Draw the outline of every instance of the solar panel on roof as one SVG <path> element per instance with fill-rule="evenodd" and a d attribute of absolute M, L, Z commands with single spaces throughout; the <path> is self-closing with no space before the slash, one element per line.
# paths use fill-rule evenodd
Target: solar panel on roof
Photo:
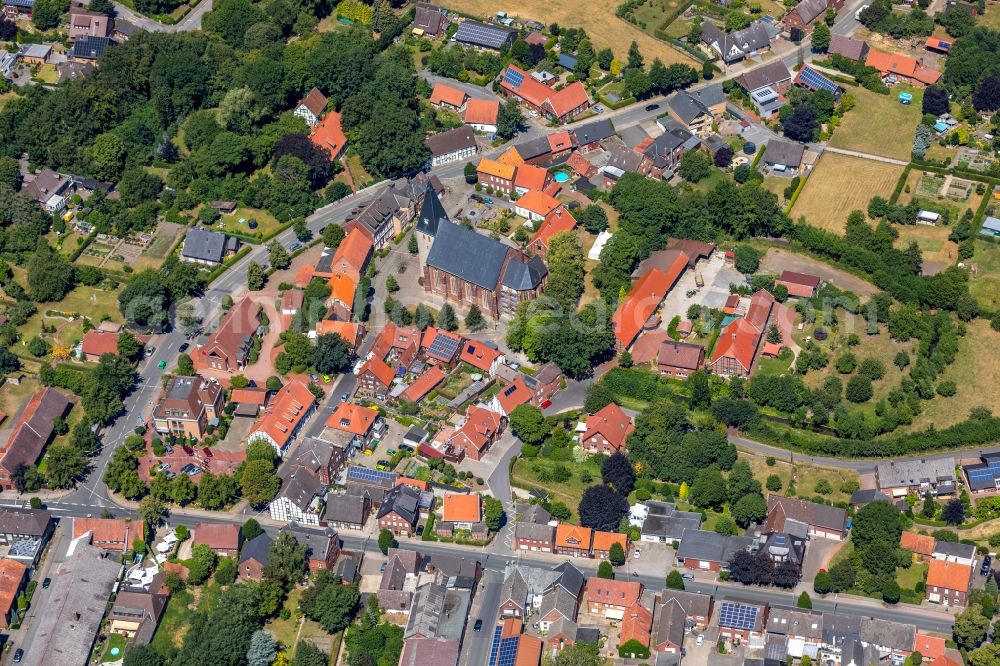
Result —
<path fill-rule="evenodd" d="M 460 26 L 454 37 L 455 41 L 465 42 L 498 49 L 509 39 L 510 32 L 506 30 L 470 21 L 464 21 Z"/>
<path fill-rule="evenodd" d="M 516 636 L 503 639 L 500 644 L 497 666 L 514 666 L 520 639 Z"/>
<path fill-rule="evenodd" d="M 353 466 L 348 470 L 347 479 L 373 483 L 381 483 L 385 481 L 392 481 L 395 477 L 395 473 L 367 468 L 358 466 Z"/>
<path fill-rule="evenodd" d="M 451 337 L 439 334 L 434 339 L 429 349 L 429 354 L 441 358 L 449 359 L 453 357 L 457 350 L 459 345 L 459 341 Z"/>
<path fill-rule="evenodd" d="M 500 638 L 502 631 L 502 627 L 500 626 L 495 627 L 495 628 L 491 646 L 488 664 L 490 666 L 494 665 L 499 648 Z"/>
<path fill-rule="evenodd" d="M 723 602 L 720 613 L 720 625 L 733 628 L 740 629 L 749 630 L 755 627 L 759 608 L 752 606 L 742 604 L 727 602 Z"/>
<path fill-rule="evenodd" d="M 834 93 L 838 90 L 838 86 L 832 81 L 818 72 L 808 67 L 804 67 L 801 71 L 799 77 L 800 81 L 813 90 L 824 89 Z"/>
<path fill-rule="evenodd" d="M 504 81 L 515 88 L 520 87 L 523 83 L 525 78 L 523 73 L 520 72 L 509 67 L 504 76 Z"/>

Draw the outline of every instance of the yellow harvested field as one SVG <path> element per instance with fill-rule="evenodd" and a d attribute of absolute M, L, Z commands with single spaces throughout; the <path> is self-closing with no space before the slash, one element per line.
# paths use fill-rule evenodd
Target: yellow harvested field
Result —
<path fill-rule="evenodd" d="M 905 249 L 911 242 L 915 240 L 921 251 L 924 262 L 945 266 L 954 264 L 958 255 L 958 245 L 948 240 L 950 228 L 942 226 L 916 225 L 893 225 L 899 233 L 899 238 L 895 244 L 896 248 Z"/>
<path fill-rule="evenodd" d="M 809 177 L 792 211 L 793 220 L 803 215 L 809 224 L 829 230 L 839 234 L 843 231 L 848 214 L 855 209 L 865 211 L 871 198 L 877 195 L 889 198 L 903 170 L 902 166 L 839 154 L 825 151 Z"/>
<path fill-rule="evenodd" d="M 607 1 L 551 0 L 540 2 L 533 0 L 449 0 L 441 4 L 447 7 L 481 19 L 495 17 L 497 11 L 504 11 L 510 16 L 540 21 L 546 24 L 557 23 L 561 26 L 584 28 L 596 48 L 611 48 L 619 60 L 625 62 L 631 41 L 636 42 L 648 66 L 655 58 L 660 58 L 665 64 L 682 63 L 698 66 L 694 60 L 666 43 L 658 40 L 615 15 L 616 3 Z"/>

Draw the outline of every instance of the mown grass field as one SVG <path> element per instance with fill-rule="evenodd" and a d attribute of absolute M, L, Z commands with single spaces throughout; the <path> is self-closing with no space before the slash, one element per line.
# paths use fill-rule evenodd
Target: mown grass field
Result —
<path fill-rule="evenodd" d="M 558 463 L 540 457 L 534 459 L 518 458 L 511 471 L 511 479 L 514 486 L 519 489 L 540 488 L 549 494 L 550 502 L 562 502 L 573 512 L 569 522 L 578 520 L 578 506 L 586 488 L 600 482 L 601 474 L 599 465 L 586 462 L 581 464 L 573 461 Z M 564 482 L 539 481 L 535 466 L 552 467 L 560 463 L 570 470 L 572 476 Z M 584 484 L 580 474 L 585 471 L 590 474 L 592 480 Z"/>
<path fill-rule="evenodd" d="M 820 157 L 790 213 L 793 219 L 804 216 L 809 224 L 842 234 L 849 213 L 854 209 L 865 211 L 871 198 L 877 195 L 889 198 L 903 170 L 902 166 L 827 152 Z"/>
<path fill-rule="evenodd" d="M 977 240 L 975 245 L 976 250 L 970 264 L 976 267 L 976 273 L 969 283 L 969 290 L 983 306 L 994 310 L 1000 306 L 1000 244 L 983 240 Z"/>
<path fill-rule="evenodd" d="M 666 64 L 683 63 L 695 66 L 695 61 L 669 45 L 656 39 L 637 27 L 615 16 L 616 2 L 580 2 L 576 0 L 549 0 L 542 2 L 535 0 L 450 0 L 442 4 L 449 8 L 481 18 L 494 17 L 497 11 L 505 11 L 508 15 L 537 20 L 546 24 L 557 22 L 559 26 L 585 28 L 596 49 L 612 48 L 618 60 L 625 62 L 630 43 L 635 40 L 648 66 L 655 58 L 659 58 Z"/>
<path fill-rule="evenodd" d="M 921 120 L 922 90 L 900 85 L 892 89 L 889 95 L 881 95 L 860 87 L 850 87 L 848 92 L 856 101 L 856 107 L 844 115 L 841 123 L 834 132 L 830 143 L 832 147 L 847 149 L 909 161 L 916 126 Z M 911 105 L 903 105 L 898 100 L 899 92 L 909 92 L 914 95 Z"/>

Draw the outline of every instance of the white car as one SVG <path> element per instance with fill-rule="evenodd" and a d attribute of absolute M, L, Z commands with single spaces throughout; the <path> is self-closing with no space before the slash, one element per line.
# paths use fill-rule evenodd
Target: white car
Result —
<path fill-rule="evenodd" d="M 355 364 L 352 371 L 354 375 L 358 375 L 362 366 L 363 366 L 366 361 L 365 359 L 359 359 Z"/>
<path fill-rule="evenodd" d="M 639 559 L 641 554 L 641 550 L 637 548 L 634 552 L 634 559 Z"/>
<path fill-rule="evenodd" d="M 696 645 L 701 647 L 704 643 L 704 634 L 699 634 L 697 637 L 696 641 Z"/>

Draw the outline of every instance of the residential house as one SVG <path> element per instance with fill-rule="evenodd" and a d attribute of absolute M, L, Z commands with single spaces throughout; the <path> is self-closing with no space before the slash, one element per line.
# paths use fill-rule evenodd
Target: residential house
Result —
<path fill-rule="evenodd" d="M 195 526 L 193 542 L 194 545 L 206 545 L 220 557 L 238 557 L 242 540 L 240 525 L 224 523 L 200 523 Z"/>
<path fill-rule="evenodd" d="M 128 41 L 134 35 L 144 31 L 128 21 L 119 18 L 113 21 L 113 30 L 112 37 L 116 42 L 121 43 Z"/>
<path fill-rule="evenodd" d="M 332 493 L 327 496 L 323 519 L 326 524 L 337 529 L 346 529 L 363 530 L 366 523 L 372 507 L 372 501 L 367 492 L 362 491 L 358 493 Z"/>
<path fill-rule="evenodd" d="M 67 24 L 68 36 L 72 42 L 82 37 L 111 37 L 113 20 L 105 14 L 91 11 L 81 4 L 76 4 L 70 10 Z"/>
<path fill-rule="evenodd" d="M 804 537 L 794 534 L 783 532 L 772 532 L 760 537 L 759 552 L 763 552 L 776 565 L 788 562 L 801 572 L 806 552 L 806 541 Z"/>
<path fill-rule="evenodd" d="M 487 531 L 484 521 L 484 515 L 481 497 L 477 494 L 471 493 L 444 493 L 442 505 L 442 520 L 434 526 L 436 530 L 442 530 L 450 534 L 455 530 L 463 530 L 485 535 Z"/>
<path fill-rule="evenodd" d="M 415 6 L 415 12 L 413 24 L 415 28 L 422 31 L 424 35 L 432 38 L 437 36 L 447 26 L 448 22 L 443 10 L 440 6 L 431 3 L 423 2 L 417 2 Z"/>
<path fill-rule="evenodd" d="M 595 530 L 593 534 L 591 548 L 591 557 L 598 559 L 610 559 L 610 552 L 613 545 L 617 544 L 622 547 L 622 551 L 626 556 L 629 550 L 628 539 L 628 535 L 620 533 L 615 533 Z"/>
<path fill-rule="evenodd" d="M 499 612 L 501 618 L 514 617 L 522 618 L 529 614 L 534 613 L 540 626 L 544 631 L 550 629 L 552 624 L 564 620 L 575 622 L 585 580 L 583 573 L 568 561 L 550 569 L 532 566 L 514 566 L 512 571 L 508 573 L 501 589 Z"/>
<path fill-rule="evenodd" d="M 256 417 L 261 409 L 267 404 L 270 393 L 266 388 L 258 387 L 247 387 L 242 389 L 232 389 L 230 396 L 230 402 L 236 405 L 234 412 L 236 416 Z"/>
<path fill-rule="evenodd" d="M 622 620 L 626 611 L 639 603 L 643 590 L 643 586 L 640 582 L 589 577 L 587 581 L 586 589 L 588 609 L 592 615 L 603 615 L 606 619 L 617 620 Z"/>
<path fill-rule="evenodd" d="M 60 213 L 66 207 L 66 200 L 70 195 L 72 180 L 67 176 L 58 173 L 46 168 L 41 168 L 30 180 L 26 178 L 22 186 L 22 191 L 44 208 L 50 214 Z M 29 64 L 43 64 L 52 47 L 46 46 L 42 49 L 42 45 L 32 44 L 22 46 L 19 52 L 19 60 Z M 45 51 L 32 56 L 27 54 L 33 49 L 37 51 Z"/>
<path fill-rule="evenodd" d="M 552 553 L 554 549 L 556 527 L 547 521 L 539 523 L 523 519 L 515 524 L 514 539 L 514 550 Z"/>
<path fill-rule="evenodd" d="M 646 510 L 641 522 L 641 540 L 646 542 L 667 543 L 679 541 L 683 538 L 685 530 L 696 531 L 700 528 L 702 518 L 700 513 L 677 510 L 675 504 L 671 503 L 652 500 L 646 500 L 645 505 Z"/>
<path fill-rule="evenodd" d="M 956 492 L 955 471 L 956 464 L 954 456 L 944 458 L 880 462 L 876 466 L 876 482 L 879 489 L 894 498 L 915 494 L 922 496 L 929 491 L 934 496 L 950 495 Z"/>
<path fill-rule="evenodd" d="M 684 638 L 687 632 L 687 616 L 684 607 L 681 602 L 673 598 L 668 598 L 654 607 L 653 624 L 653 634 L 651 647 L 654 651 L 677 654 L 683 649 Z M 711 595 L 703 595 L 710 599 Z"/>
<path fill-rule="evenodd" d="M 73 404 L 63 394 L 51 387 L 46 387 L 35 393 L 25 404 L 10 429 L 10 434 L 0 450 L 0 488 L 7 490 L 15 490 L 14 475 L 19 466 L 36 464 L 54 434 L 54 425 L 56 420 L 65 416 Z"/>
<path fill-rule="evenodd" d="M 781 285 L 787 289 L 790 296 L 801 298 L 810 298 L 815 295 L 821 283 L 821 279 L 817 276 L 792 271 L 784 270 L 776 281 L 776 286 Z"/>
<path fill-rule="evenodd" d="M 399 666 L 457 666 L 459 651 L 459 642 L 455 639 L 412 637 L 403 641 L 403 647 L 400 657 Z"/>
<path fill-rule="evenodd" d="M 733 641 L 738 640 L 752 645 L 756 642 L 763 646 L 763 639 L 766 632 L 768 606 L 764 604 L 731 600 L 725 600 L 720 603 L 720 614 L 719 619 L 720 637 Z"/>
<path fill-rule="evenodd" d="M 678 602 L 684 611 L 686 621 L 692 626 L 700 631 L 706 629 L 711 619 L 714 605 L 714 600 L 711 595 L 670 589 L 663 589 L 659 594 L 659 603 L 664 604 L 671 602 Z"/>
<path fill-rule="evenodd" d="M 533 222 L 538 222 L 542 221 L 550 214 L 561 206 L 560 202 L 552 196 L 540 190 L 531 190 L 526 192 L 523 196 L 514 202 L 514 213 Z M 518 167 L 518 173 L 522 169 Z"/>
<path fill-rule="evenodd" d="M 640 602 L 633 605 L 625 610 L 620 627 L 618 644 L 619 648 L 628 644 L 635 642 L 646 648 L 650 646 L 653 621 L 653 611 L 648 608 Z M 629 655 L 640 656 L 634 652 Z"/>
<path fill-rule="evenodd" d="M 466 93 L 462 90 L 448 85 L 444 83 L 439 82 L 434 84 L 429 100 L 430 105 L 437 108 L 448 109 L 457 112 L 464 111 L 468 97 Z"/>
<path fill-rule="evenodd" d="M 652 269 L 637 280 L 612 317 L 612 324 L 619 349 L 628 349 L 643 329 L 655 323 L 655 316 L 662 301 L 678 280 L 688 266 L 688 256 L 681 251 L 666 270 Z"/>
<path fill-rule="evenodd" d="M 240 241 L 235 237 L 220 233 L 206 230 L 195 226 L 186 232 L 180 255 L 181 261 L 208 266 L 219 266 L 227 259 L 236 255 L 240 246 Z"/>
<path fill-rule="evenodd" d="M 116 595 L 114 603 L 108 615 L 108 629 L 110 633 L 122 635 L 132 640 L 132 645 L 144 645 L 150 642 L 166 609 L 169 594 L 155 578 L 149 589 L 125 588 Z"/>
<path fill-rule="evenodd" d="M 563 206 L 559 206 L 546 216 L 528 244 L 528 250 L 535 255 L 545 259 L 552 237 L 559 233 L 571 232 L 575 229 L 577 222 L 573 217 Z"/>
<path fill-rule="evenodd" d="M 505 164 L 493 159 L 483 158 L 477 166 L 478 182 L 485 188 L 493 188 L 494 191 L 508 195 L 513 191 L 513 180 L 517 169 L 514 165 Z"/>
<path fill-rule="evenodd" d="M 105 354 L 111 354 L 118 357 L 118 344 L 119 331 L 99 329 L 101 328 L 88 330 L 84 335 L 81 344 L 81 352 L 84 359 L 89 362 L 99 362 L 101 356 Z"/>
<path fill-rule="evenodd" d="M 721 332 L 708 367 L 713 372 L 720 375 L 749 377 L 775 303 L 774 297 L 768 291 L 760 290 L 753 295 L 746 316 L 734 320 Z"/>
<path fill-rule="evenodd" d="M 625 171 L 635 171 L 656 179 L 668 179 L 679 165 L 684 153 L 699 147 L 700 139 L 684 127 L 676 126 L 676 122 L 669 118 L 657 122 L 666 128 L 663 134 L 651 140 L 644 141 L 636 150 L 643 146 L 640 163 L 637 168 L 626 167 Z"/>
<path fill-rule="evenodd" d="M 387 430 L 387 425 L 375 408 L 363 406 L 348 402 L 340 402 L 325 423 L 327 427 L 343 433 L 347 446 L 362 450 L 368 448 L 372 441 L 380 437 Z"/>
<path fill-rule="evenodd" d="M 805 88 L 811 92 L 815 92 L 819 90 L 825 90 L 829 92 L 838 100 L 844 91 L 843 87 L 838 84 L 826 75 L 809 65 L 805 65 L 798 72 L 793 80 L 794 84 Z"/>
<path fill-rule="evenodd" d="M 409 613 L 412 600 L 416 589 L 421 567 L 421 555 L 415 551 L 392 548 L 388 551 L 387 558 L 377 593 L 379 607 L 389 612 L 396 613 Z"/>
<path fill-rule="evenodd" d="M 656 361 L 658 370 L 661 374 L 680 379 L 685 379 L 703 367 L 705 359 L 705 349 L 700 345 L 675 341 L 669 337 L 660 343 Z"/>
<path fill-rule="evenodd" d="M 0 544 L 8 548 L 7 557 L 25 563 L 30 567 L 36 565 L 41 554 L 54 530 L 55 522 L 50 512 L 43 510 L 21 509 L 0 507 Z"/>
<path fill-rule="evenodd" d="M 295 438 L 303 425 L 316 409 L 316 402 L 312 392 L 300 380 L 291 380 L 280 389 L 273 397 L 260 418 L 252 427 L 247 437 L 247 442 L 264 441 L 274 446 L 279 456 L 283 456 L 288 446 Z"/>
<path fill-rule="evenodd" d="M 373 506 L 378 506 L 383 502 L 387 494 L 398 485 L 398 477 L 394 472 L 382 471 L 355 465 L 348 468 L 345 483 L 348 493 L 357 494 L 367 493 L 371 499 Z"/>
<path fill-rule="evenodd" d="M 832 33 L 827 53 L 831 55 L 836 54 L 850 59 L 856 62 L 866 59 L 870 48 L 866 41 L 847 36 Z"/>
<path fill-rule="evenodd" d="M 763 21 L 755 21 L 745 28 L 738 30 L 725 31 L 710 21 L 702 21 L 702 42 L 719 55 L 726 64 L 731 64 L 769 49 L 772 37 Z"/>
<path fill-rule="evenodd" d="M 499 161 L 510 163 L 519 166 L 526 163 L 546 167 L 551 166 L 552 148 L 547 135 L 539 137 L 517 144 L 499 157 Z"/>
<path fill-rule="evenodd" d="M 790 30 L 795 29 L 804 30 L 818 18 L 826 13 L 826 9 L 833 9 L 838 12 L 844 5 L 844 0 L 803 0 L 790 11 L 783 19 L 786 29 Z"/>
<path fill-rule="evenodd" d="M 433 581 L 421 584 L 416 590 L 403 634 L 405 639 L 413 637 L 432 637 L 452 639 L 461 641 L 466 629 L 469 611 L 471 606 L 473 590 L 463 584 L 472 581 L 454 581 L 440 571 L 433 575 Z"/>
<path fill-rule="evenodd" d="M 757 68 L 745 72 L 736 78 L 736 82 L 749 94 L 766 88 L 770 88 L 777 93 L 783 93 L 791 87 L 792 75 L 782 60 L 774 59 Z"/>
<path fill-rule="evenodd" d="M 17 602 L 18 596 L 23 590 L 28 577 L 29 566 L 17 560 L 6 557 L 0 560 L 0 628 L 9 628 L 12 623 L 20 623 L 21 619 Z"/>
<path fill-rule="evenodd" d="M 626 449 L 626 442 L 628 435 L 635 429 L 630 417 L 616 404 L 612 402 L 594 414 L 588 416 L 586 420 L 586 428 L 580 439 L 581 446 L 588 453 L 600 453 L 607 456 L 622 452 Z"/>
<path fill-rule="evenodd" d="M 532 402 L 532 393 L 528 388 L 523 378 L 518 379 L 502 387 L 500 391 L 492 398 L 489 407 L 493 411 L 499 413 L 505 417 L 509 417 L 510 413 L 519 405 Z"/>
<path fill-rule="evenodd" d="M 477 142 L 472 128 L 467 125 L 462 127 L 442 132 L 428 137 L 425 142 L 431 154 L 430 166 L 434 167 L 451 162 L 467 160 L 477 153 Z"/>
<path fill-rule="evenodd" d="M 701 137 L 708 136 L 712 130 L 712 124 L 720 119 L 725 111 L 726 100 L 724 91 L 719 83 L 699 91 L 691 93 L 684 91 L 676 92 L 668 101 L 668 113 L 690 132 Z M 710 21 L 705 24 L 711 25 Z"/>
<path fill-rule="evenodd" d="M 428 363 L 435 366 L 454 366 L 457 362 L 463 338 L 459 334 L 429 325 L 423 332 L 420 339 L 420 350 L 425 356 Z"/>
<path fill-rule="evenodd" d="M 966 485 L 970 493 L 990 493 L 1000 490 L 1000 454 L 994 453 L 987 453 L 980 457 L 981 463 L 963 466 L 962 470 L 966 480 Z"/>
<path fill-rule="evenodd" d="M 615 135 L 615 130 L 611 119 L 602 119 L 575 128 L 570 132 L 574 143 L 582 153 L 588 153 L 601 147 L 601 142 Z"/>
<path fill-rule="evenodd" d="M 471 99 L 467 100 L 463 116 L 463 121 L 466 125 L 470 125 L 475 131 L 492 135 L 496 132 L 500 105 L 499 100 L 491 99 Z"/>
<path fill-rule="evenodd" d="M 317 322 L 314 331 L 310 332 L 310 338 L 312 338 L 314 333 L 316 337 L 329 334 L 338 335 L 347 342 L 351 353 L 356 354 L 361 345 L 366 332 L 364 325 L 357 323 L 331 320 L 326 319 Z"/>
<path fill-rule="evenodd" d="M 489 344 L 476 340 L 466 340 L 462 346 L 459 358 L 460 362 L 467 364 L 491 377 L 495 376 L 498 366 L 504 363 L 505 357 L 502 352 Z"/>
<path fill-rule="evenodd" d="M 502 653 L 498 649 L 495 654 L 492 650 L 486 666 L 504 666 L 510 662 L 518 666 L 536 666 L 540 663 L 543 646 L 542 640 L 534 636 L 522 633 L 522 621 L 516 618 L 507 618 L 496 628 L 495 639 L 507 649 Z"/>
<path fill-rule="evenodd" d="M 947 606 L 953 606 L 964 607 L 967 603 L 973 580 L 973 570 L 971 566 L 941 559 L 932 559 L 929 564 L 926 582 L 926 598 L 932 603 L 937 603 Z"/>
<path fill-rule="evenodd" d="M 301 470 L 315 476 L 324 485 L 329 485 L 339 471 L 345 464 L 353 452 L 348 449 L 349 444 L 342 441 L 331 441 L 318 437 L 306 437 L 296 449 L 284 471 L 289 473 L 294 470 Z"/>
<path fill-rule="evenodd" d="M 376 357 L 365 362 L 359 370 L 357 389 L 359 393 L 383 400 L 387 396 L 395 376 L 394 370 Z"/>
<path fill-rule="evenodd" d="M 936 84 L 941 77 L 941 72 L 924 65 L 923 60 L 900 54 L 873 49 L 868 52 L 865 62 L 865 66 L 876 68 L 888 83 L 901 82 L 920 87 Z"/>
<path fill-rule="evenodd" d="M 72 539 L 77 539 L 89 533 L 90 537 L 86 542 L 105 551 L 124 552 L 131 548 L 135 538 L 141 538 L 141 529 L 137 532 L 131 529 L 131 523 L 123 519 L 99 518 L 86 518 L 74 517 L 72 525 Z"/>
<path fill-rule="evenodd" d="M 218 383 L 209 381 L 199 376 L 190 377 L 175 376 L 170 381 L 164 394 L 153 409 L 153 426 L 157 432 L 164 435 L 169 434 L 184 438 L 192 437 L 199 440 L 205 437 L 209 426 L 218 423 L 218 418 L 223 402 L 223 392 Z"/>
<path fill-rule="evenodd" d="M 280 314 L 284 317 L 293 317 L 299 313 L 302 307 L 304 299 L 304 292 L 298 289 L 288 289 L 282 293 L 281 298 Z"/>
<path fill-rule="evenodd" d="M 398 397 L 402 401 L 413 403 L 418 403 L 428 394 L 444 381 L 446 377 L 440 366 L 435 365 L 430 367 L 420 375 L 410 384 L 406 387 Z"/>
<path fill-rule="evenodd" d="M 378 195 L 362 208 L 355 209 L 349 216 L 344 228 L 346 233 L 356 228 L 366 235 L 372 243 L 374 252 L 379 251 L 394 237 L 403 231 L 411 222 L 423 201 L 429 182 L 415 178 L 408 181 L 394 181 L 380 191 Z"/>
<path fill-rule="evenodd" d="M 20 18 L 27 19 L 31 18 L 32 11 L 34 4 L 34 0 L 3 0 L 3 13 L 4 17 L 13 22 Z"/>
<path fill-rule="evenodd" d="M 308 470 L 292 466 L 291 469 L 282 473 L 282 487 L 280 492 L 268 505 L 270 517 L 275 520 L 315 526 L 319 526 L 327 489 L 326 485 L 315 475 Z"/>
<path fill-rule="evenodd" d="M 685 529 L 683 533 L 677 553 L 678 564 L 693 570 L 703 570 L 716 572 L 728 569 L 729 562 L 735 553 L 741 550 L 750 550 L 753 541 L 751 537 L 733 536 L 726 536 L 711 532 L 699 530 Z"/>
<path fill-rule="evenodd" d="M 18 51 L 18 59 L 25 64 L 36 65 L 46 64 L 49 60 L 52 54 L 52 44 L 43 44 L 23 44 Z M 45 171 L 50 171 L 46 169 L 41 169 L 39 174 Z"/>
<path fill-rule="evenodd" d="M 299 103 L 295 108 L 293 112 L 295 116 L 302 118 L 310 128 L 315 128 L 319 121 L 328 103 L 328 99 L 319 89 L 314 87 L 309 92 Z"/>
<path fill-rule="evenodd" d="M 192 358 L 196 369 L 209 369 L 233 373 L 238 373 L 244 369 L 248 362 L 255 338 L 261 334 L 261 306 L 248 297 L 244 297 L 226 313 L 217 329 L 208 336 L 204 343 L 195 350 Z"/>
<path fill-rule="evenodd" d="M 473 460 L 481 460 L 491 447 L 500 437 L 506 425 L 507 419 L 502 414 L 478 405 L 470 405 L 467 409 L 464 420 L 448 441 L 449 445 L 460 448 L 466 456 Z"/>
<path fill-rule="evenodd" d="M 932 553 L 932 559 L 956 563 L 971 567 L 975 565 L 976 561 L 976 549 L 973 545 L 937 540 Z"/>
<path fill-rule="evenodd" d="M 437 227 L 423 270 L 423 287 L 425 291 L 439 296 L 461 307 L 479 306 L 483 313 L 496 320 L 503 314 L 513 313 L 521 302 L 535 300 L 545 284 L 548 271 L 540 258 L 528 256 L 519 250 L 448 221 L 443 221 Z"/>
<path fill-rule="evenodd" d="M 566 162 L 566 166 L 570 167 L 581 179 L 589 179 L 597 174 L 597 167 L 586 158 L 583 153 L 578 151 L 571 154 Z"/>
<path fill-rule="evenodd" d="M 531 164 L 524 164 L 517 167 L 514 178 L 514 185 L 516 193 L 520 196 L 523 196 L 532 190 L 543 191 L 551 182 L 551 175 L 549 171 L 541 167 Z"/>
<path fill-rule="evenodd" d="M 586 643 L 599 644 L 602 633 L 598 627 L 583 627 L 572 621 L 561 618 L 549 624 L 544 640 L 544 648 L 548 654 L 555 656 L 561 651 L 578 643 Z"/>
<path fill-rule="evenodd" d="M 554 362 L 548 362 L 537 368 L 534 376 L 525 375 L 527 385 L 532 394 L 532 404 L 543 408 L 548 406 L 548 402 L 556 392 L 562 388 L 563 373 Z"/>
<path fill-rule="evenodd" d="M 69 51 L 67 56 L 71 61 L 80 62 L 96 62 L 114 42 L 109 37 L 101 36 L 82 35 L 77 37 Z"/>
<path fill-rule="evenodd" d="M 798 173 L 800 168 L 805 148 L 803 144 L 775 139 L 770 139 L 767 144 L 762 160 L 766 169 L 783 173 Z"/>
<path fill-rule="evenodd" d="M 558 90 L 537 81 L 516 65 L 510 64 L 501 76 L 500 85 L 505 94 L 517 100 L 535 112 L 557 123 L 565 122 L 583 113 L 589 109 L 591 101 L 582 83 L 575 81 Z"/>
<path fill-rule="evenodd" d="M 881 661 L 900 662 L 912 652 L 915 641 L 916 630 L 915 625 L 870 617 L 862 617 L 860 632 L 860 641 L 865 644 L 876 648 Z"/>
<path fill-rule="evenodd" d="M 768 496 L 768 516 L 763 526 L 762 532 L 787 532 L 788 523 L 795 522 L 805 525 L 809 536 L 841 541 L 846 537 L 847 527 L 847 515 L 845 509 L 799 499 L 783 497 L 772 494 Z"/>
<path fill-rule="evenodd" d="M 348 140 L 343 130 L 341 115 L 335 111 L 330 111 L 313 127 L 309 137 L 311 142 L 319 148 L 328 152 L 331 161 L 336 161 L 342 154 L 347 146 Z"/>
<path fill-rule="evenodd" d="M 556 528 L 555 545 L 555 554 L 573 557 L 590 557 L 593 532 L 591 528 L 561 522 Z"/>
<path fill-rule="evenodd" d="M 263 532 L 245 544 L 241 553 L 238 564 L 239 575 L 241 579 L 259 582 L 263 577 L 263 571 L 269 560 L 269 549 L 273 539 Z"/>
<path fill-rule="evenodd" d="M 358 283 L 349 276 L 342 273 L 336 273 L 328 282 L 331 292 L 325 303 L 325 307 L 329 308 L 332 318 L 343 321 L 349 321 L 352 315 Z"/>
<path fill-rule="evenodd" d="M 335 529 L 328 526 L 324 531 L 318 531 L 295 525 L 281 528 L 283 532 L 287 531 L 293 536 L 298 544 L 306 547 L 306 560 L 307 570 L 312 573 L 321 570 L 334 570 L 336 561 L 341 551 L 340 540 Z"/>
<path fill-rule="evenodd" d="M 411 486 L 405 485 L 400 485 L 395 487 L 387 493 L 379 508 L 377 515 L 379 529 L 387 529 L 397 535 L 408 536 L 414 533 L 419 516 L 420 492 Z"/>
<path fill-rule="evenodd" d="M 786 645 L 786 656 L 801 658 L 804 654 L 817 654 L 822 644 L 824 623 L 824 616 L 821 612 L 794 608 L 771 606 L 767 616 L 766 628 L 769 636 L 781 637 Z"/>
<path fill-rule="evenodd" d="M 469 20 L 465 20 L 460 23 L 458 28 L 452 38 L 456 43 L 487 49 L 499 51 L 513 43 L 517 35 L 515 31 L 502 28 L 498 26 L 485 24 Z"/>

